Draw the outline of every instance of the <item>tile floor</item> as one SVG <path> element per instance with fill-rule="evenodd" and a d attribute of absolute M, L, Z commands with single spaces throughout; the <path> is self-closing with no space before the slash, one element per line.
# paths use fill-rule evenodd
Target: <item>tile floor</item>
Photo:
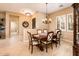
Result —
<path fill-rule="evenodd" d="M 3 56 L 72 56 L 72 45 L 69 43 L 62 41 L 61 40 L 61 45 L 56 48 L 55 45 L 52 50 L 50 46 L 48 49 L 48 51 L 47 54 L 44 48 L 44 51 L 40 51 L 39 48 L 35 47 L 34 46 L 33 54 L 31 54 L 29 49 L 28 48 L 28 42 L 23 42 L 21 37 L 19 40 L 19 37 L 15 36 L 11 37 L 13 38 L 5 39 L 1 40 L 0 38 L 0 55 Z M 21 40 L 20 41 L 20 39 L 21 39 Z"/>

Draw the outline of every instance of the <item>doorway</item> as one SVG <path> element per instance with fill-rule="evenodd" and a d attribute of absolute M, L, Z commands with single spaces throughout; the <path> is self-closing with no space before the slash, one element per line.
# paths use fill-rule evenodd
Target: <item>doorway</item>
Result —
<path fill-rule="evenodd" d="M 19 16 L 10 15 L 10 37 L 17 36 L 19 35 Z"/>

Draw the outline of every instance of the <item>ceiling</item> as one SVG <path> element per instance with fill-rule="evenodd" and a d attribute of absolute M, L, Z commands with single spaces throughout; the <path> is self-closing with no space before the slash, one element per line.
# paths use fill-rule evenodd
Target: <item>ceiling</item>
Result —
<path fill-rule="evenodd" d="M 22 13 L 29 12 L 33 13 L 34 12 L 39 12 L 46 13 L 46 4 L 44 3 L 0 3 L 0 11 L 9 11 Z M 47 6 L 47 13 L 51 13 L 59 10 L 65 8 L 69 7 L 73 4 L 71 3 L 48 3 Z M 58 7 L 61 5 L 63 5 L 63 7 Z"/>

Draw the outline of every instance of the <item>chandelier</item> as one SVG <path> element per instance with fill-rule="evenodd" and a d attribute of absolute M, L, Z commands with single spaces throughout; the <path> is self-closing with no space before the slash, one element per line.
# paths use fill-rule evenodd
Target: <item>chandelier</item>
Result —
<path fill-rule="evenodd" d="M 49 3 L 46 3 L 46 15 L 45 19 L 42 19 L 42 21 L 44 24 L 48 24 L 51 23 L 51 18 L 48 17 L 47 12 L 47 4 Z"/>

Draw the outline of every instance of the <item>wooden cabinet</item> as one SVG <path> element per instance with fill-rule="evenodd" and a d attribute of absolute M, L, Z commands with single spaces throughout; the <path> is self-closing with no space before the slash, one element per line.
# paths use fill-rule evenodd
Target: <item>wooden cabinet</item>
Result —
<path fill-rule="evenodd" d="M 1 12 L 0 13 L 0 39 L 5 39 L 6 34 L 5 33 L 5 13 Z"/>
<path fill-rule="evenodd" d="M 74 39 L 73 43 L 74 41 L 73 50 L 73 55 L 75 56 L 79 56 L 79 3 L 75 3 L 74 5 L 73 3 L 74 14 L 73 18 L 74 16 L 74 38 L 72 39 Z"/>
<path fill-rule="evenodd" d="M 73 55 L 75 56 L 79 56 L 79 45 L 74 45 L 73 48 Z"/>

